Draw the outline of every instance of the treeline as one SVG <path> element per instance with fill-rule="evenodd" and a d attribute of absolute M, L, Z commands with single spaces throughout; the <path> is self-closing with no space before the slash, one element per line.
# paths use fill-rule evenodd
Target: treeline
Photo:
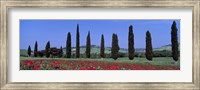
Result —
<path fill-rule="evenodd" d="M 90 32 L 88 32 L 88 34 L 86 38 L 86 45 L 85 56 L 86 58 L 97 57 L 102 58 L 109 57 L 114 59 L 115 60 L 119 57 L 121 57 L 128 56 L 130 60 L 133 60 L 135 56 L 136 57 L 146 57 L 147 60 L 153 60 L 153 57 L 159 57 L 168 56 L 173 57 L 174 60 L 177 61 L 179 56 L 178 45 L 178 41 L 177 32 L 178 30 L 176 26 L 176 22 L 174 20 L 173 23 L 171 27 L 171 36 L 172 50 L 171 52 L 167 51 L 154 51 L 153 53 L 152 41 L 151 34 L 148 30 L 146 33 L 146 46 L 145 53 L 136 53 L 135 51 L 134 44 L 134 40 L 133 25 L 129 26 L 128 39 L 128 54 L 122 53 L 119 52 L 120 48 L 118 44 L 118 38 L 117 34 L 113 33 L 112 36 L 111 53 L 109 54 L 105 54 L 104 37 L 103 33 L 101 36 L 100 49 L 100 53 L 99 55 L 93 54 L 91 56 L 91 45 Z M 61 45 L 60 49 L 50 47 L 50 41 L 48 41 L 46 45 L 45 50 L 39 51 L 38 50 L 38 44 L 36 40 L 34 50 L 34 57 L 38 57 L 39 56 L 41 57 L 46 56 L 48 59 L 51 55 L 51 57 L 62 57 L 63 55 L 62 47 Z M 68 32 L 66 42 L 66 58 L 79 58 L 84 56 L 80 54 L 80 38 L 79 29 L 79 25 L 77 25 L 76 38 L 76 53 L 74 54 L 70 53 L 72 52 L 71 41 L 71 34 L 72 33 Z M 28 53 L 27 51 L 28 56 L 31 56 L 31 48 L 29 45 L 28 49 Z"/>
<path fill-rule="evenodd" d="M 39 57 L 44 57 L 44 56 L 48 58 L 51 57 L 63 57 L 63 49 L 61 45 L 60 49 L 58 49 L 55 47 L 50 48 L 50 41 L 48 41 L 46 45 L 45 50 L 38 51 L 38 47 L 37 49 L 38 45 L 36 40 L 33 54 L 32 56 L 31 51 L 32 53 L 31 49 L 30 45 L 29 45 L 27 53 L 28 56 Z"/>

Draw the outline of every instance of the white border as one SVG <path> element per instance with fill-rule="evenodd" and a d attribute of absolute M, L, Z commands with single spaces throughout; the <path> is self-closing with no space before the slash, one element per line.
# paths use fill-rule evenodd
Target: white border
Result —
<path fill-rule="evenodd" d="M 97 9 L 88 8 L 84 9 L 79 8 L 57 9 L 37 9 L 31 8 L 33 9 L 28 8 L 24 9 L 20 8 L 16 9 L 9 9 L 8 27 L 9 37 L 9 69 L 8 78 L 9 82 L 192 82 L 192 9 L 188 9 L 184 8 L 185 9 L 176 8 L 178 9 L 150 8 L 137 8 L 133 9 L 119 8 L 113 9 L 109 8 L 103 9 Z M 116 71 L 103 71 L 105 70 L 99 71 L 53 71 L 55 70 L 49 71 L 19 71 L 19 19 L 181 19 L 181 33 L 180 37 L 181 43 L 181 70 L 172 70 L 166 71 L 162 70 L 154 71 L 144 71 L 146 70 L 140 71 L 120 71 L 122 70 Z"/>

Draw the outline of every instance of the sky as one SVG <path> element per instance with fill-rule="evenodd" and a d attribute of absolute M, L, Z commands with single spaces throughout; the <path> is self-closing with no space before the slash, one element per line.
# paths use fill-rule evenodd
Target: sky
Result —
<path fill-rule="evenodd" d="M 91 43 L 92 45 L 96 45 L 100 46 L 101 37 L 102 33 L 104 35 L 105 45 L 107 47 L 111 47 L 112 38 L 112 34 L 115 33 L 118 35 L 118 39 L 119 47 L 122 48 L 127 48 L 128 46 L 128 36 L 129 26 L 132 25 L 133 27 L 135 48 L 145 48 L 145 43 L 146 31 L 150 31 L 152 39 L 152 44 L 153 48 L 158 48 L 165 45 L 171 44 L 171 26 L 173 22 L 174 21 L 176 21 L 176 23 L 178 31 L 178 42 L 180 42 L 180 20 L 116 20 L 118 19 L 114 20 L 20 20 L 20 49 L 27 49 L 29 45 L 30 45 L 33 50 L 34 46 L 34 45 L 37 40 L 39 50 L 43 50 L 45 48 L 47 41 L 50 41 L 51 47 L 55 47 L 60 48 L 60 46 L 65 47 L 66 45 L 67 33 L 70 32 L 71 34 L 72 47 L 76 47 L 76 30 L 77 24 L 79 24 L 80 40 L 80 44 L 81 46 L 86 44 L 86 39 L 88 32 L 89 31 L 90 31 Z"/>

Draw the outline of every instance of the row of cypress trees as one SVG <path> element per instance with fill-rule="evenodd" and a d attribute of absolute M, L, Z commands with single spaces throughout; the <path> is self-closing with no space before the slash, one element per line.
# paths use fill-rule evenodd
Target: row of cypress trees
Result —
<path fill-rule="evenodd" d="M 178 43 L 177 30 L 178 30 L 176 26 L 176 22 L 174 20 L 173 23 L 171 27 L 171 35 L 172 51 L 172 56 L 175 61 L 179 60 L 178 59 Z M 133 26 L 131 25 L 130 27 L 129 25 L 128 42 L 128 51 L 129 59 L 132 60 L 134 59 L 135 48 L 134 47 L 134 39 Z M 146 33 L 146 44 L 145 55 L 148 60 L 152 60 L 153 58 L 153 54 L 152 41 L 151 34 L 148 30 Z M 112 36 L 112 41 L 111 56 L 115 61 L 118 57 L 119 50 L 120 48 L 118 44 L 118 38 L 117 34 L 114 33 Z M 79 25 L 77 25 L 76 42 L 76 57 L 79 58 L 80 56 L 80 38 L 79 29 Z M 91 43 L 90 38 L 90 32 L 88 32 L 88 34 L 86 44 L 86 51 L 85 51 L 87 59 L 88 58 L 90 58 L 90 53 L 91 49 L 90 47 Z M 106 57 L 105 56 L 104 36 L 102 33 L 101 38 L 100 56 L 102 58 Z M 72 43 L 67 41 L 70 45 L 67 44 L 67 48 L 71 49 L 71 44 Z M 68 52 L 70 56 L 71 55 L 71 51 Z M 71 40 L 71 37 L 70 37 L 66 39 L 68 40 L 70 38 Z M 69 34 L 68 35 L 69 37 Z"/>
<path fill-rule="evenodd" d="M 50 57 L 50 51 L 51 53 L 50 48 L 50 41 L 48 41 L 45 48 L 45 54 L 47 58 Z M 36 40 L 34 48 L 34 57 L 37 57 L 38 55 L 38 45 Z M 31 48 L 29 44 L 28 51 L 27 52 L 28 56 L 31 56 Z M 61 49 L 62 51 L 62 46 Z"/>
<path fill-rule="evenodd" d="M 174 21 L 171 27 L 171 34 L 172 52 L 172 56 L 175 61 L 179 60 L 178 59 L 178 43 L 177 30 L 178 30 L 176 26 L 176 22 Z M 135 49 L 134 46 L 134 40 L 133 25 L 129 26 L 128 41 L 128 56 L 130 60 L 133 60 L 134 58 Z M 153 54 L 152 41 L 151 34 L 148 30 L 146 33 L 146 44 L 145 55 L 148 60 L 152 60 L 153 58 Z M 117 59 L 119 55 L 118 55 L 120 48 L 118 44 L 118 38 L 117 34 L 113 33 L 112 38 L 111 56 L 111 59 L 112 57 L 115 61 Z M 66 56 L 67 58 L 71 58 L 71 34 L 69 31 L 67 35 L 66 48 Z M 76 58 L 79 58 L 80 56 L 80 38 L 79 29 L 79 25 L 77 25 L 76 42 Z M 87 58 L 90 58 L 91 44 L 90 36 L 90 32 L 88 32 L 86 44 L 86 48 L 85 53 Z M 102 33 L 101 38 L 100 56 L 102 58 L 106 57 L 105 56 L 105 51 L 104 40 L 104 36 Z M 50 41 L 48 41 L 45 48 L 46 56 L 47 58 L 50 57 Z M 34 49 L 34 56 L 37 57 L 38 47 L 37 41 L 36 41 Z M 28 50 L 28 54 L 30 57 L 31 53 L 31 48 L 29 45 Z"/>
<path fill-rule="evenodd" d="M 178 46 L 178 38 L 177 33 L 178 29 L 177 28 L 176 23 L 174 20 L 173 23 L 171 27 L 171 35 L 172 51 L 172 56 L 174 60 L 174 61 L 178 61 L 178 56 L 179 58 L 178 51 L 179 53 Z M 135 53 L 134 44 L 134 37 L 132 24 L 129 28 L 128 43 L 128 49 L 129 59 L 132 60 L 134 59 L 134 51 Z M 153 59 L 153 54 L 152 41 L 151 34 L 148 30 L 146 33 L 146 47 L 145 51 L 146 51 L 145 53 L 146 59 L 151 60 Z"/>

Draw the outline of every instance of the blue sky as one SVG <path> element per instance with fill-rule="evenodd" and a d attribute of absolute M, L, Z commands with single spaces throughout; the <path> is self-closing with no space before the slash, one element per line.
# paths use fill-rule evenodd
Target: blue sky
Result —
<path fill-rule="evenodd" d="M 171 44 L 171 26 L 174 20 L 20 20 L 20 49 L 27 49 L 29 45 L 30 45 L 33 50 L 35 42 L 36 41 L 37 41 L 39 50 L 44 49 L 48 40 L 51 44 L 51 47 L 61 47 L 59 46 L 65 47 L 66 45 L 67 32 L 71 32 L 72 43 L 72 47 L 76 45 L 76 27 L 78 23 L 79 25 L 80 37 L 80 45 L 85 45 L 86 43 L 86 37 L 89 30 L 91 34 L 91 44 L 94 45 L 100 45 L 101 38 L 101 34 L 104 34 L 105 44 L 105 46 L 109 47 L 111 46 L 112 38 L 112 33 L 116 33 L 118 36 L 119 42 L 119 46 L 122 48 L 127 48 L 128 46 L 128 29 L 131 24 L 133 27 L 134 36 L 135 44 L 135 48 L 145 48 L 145 38 L 146 32 L 148 29 L 151 33 L 152 41 L 153 48 L 157 48 L 162 46 L 165 45 Z M 180 41 L 180 20 L 175 20 L 177 25 L 178 31 L 178 41 Z"/>

